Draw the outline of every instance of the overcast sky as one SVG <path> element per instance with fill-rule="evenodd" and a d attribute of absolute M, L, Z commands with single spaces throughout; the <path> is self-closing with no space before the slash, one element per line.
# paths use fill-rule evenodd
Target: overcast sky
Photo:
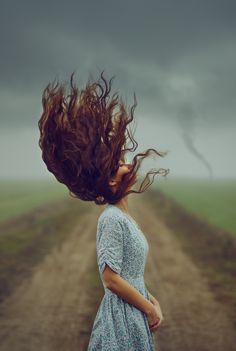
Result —
<path fill-rule="evenodd" d="M 14 1 L 1 1 L 0 22 L 1 51 L 0 60 L 0 157 L 1 161 L 0 178 L 52 178 L 41 158 L 41 151 L 38 145 L 39 134 L 37 122 L 42 112 L 41 99 L 43 89 L 52 79 L 68 80 L 71 73 L 75 71 L 78 86 L 83 86 L 91 76 L 97 79 L 103 69 L 107 78 L 115 77 L 113 81 L 113 92 L 118 91 L 129 107 L 134 103 L 133 95 L 135 91 L 138 104 L 135 110 L 135 115 L 137 123 L 135 137 L 139 144 L 137 152 L 152 146 L 161 151 L 169 151 L 165 158 L 155 158 L 145 163 L 146 169 L 163 167 L 170 169 L 169 177 L 184 176 L 213 178 L 226 177 L 236 177 L 236 116 L 236 5 L 235 1 L 202 0 L 142 1 L 137 0 L 101 1 L 22 1 Z"/>

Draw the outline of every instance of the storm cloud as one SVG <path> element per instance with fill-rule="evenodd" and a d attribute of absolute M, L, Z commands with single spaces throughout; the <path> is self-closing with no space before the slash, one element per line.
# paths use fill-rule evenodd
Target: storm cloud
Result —
<path fill-rule="evenodd" d="M 184 0 L 147 1 L 131 0 L 129 1 L 71 1 L 67 2 L 55 1 L 22 1 L 2 2 L 0 17 L 1 54 L 0 59 L 0 101 L 1 145 L 6 146 L 3 135 L 31 129 L 35 134 L 41 110 L 41 97 L 43 88 L 53 79 L 68 80 L 71 73 L 75 70 L 78 84 L 82 87 L 91 75 L 96 80 L 103 69 L 107 78 L 114 76 L 113 90 L 118 91 L 130 107 L 134 103 L 132 93 L 136 93 L 138 105 L 136 112 L 143 138 L 141 143 L 142 147 L 148 147 L 148 125 L 156 129 L 157 140 L 154 146 L 174 150 L 174 145 L 165 141 L 159 131 L 170 128 L 166 136 L 166 140 L 178 132 L 183 144 L 192 156 L 203 155 L 206 147 L 213 148 L 206 141 L 197 144 L 204 145 L 204 149 L 197 151 L 196 141 L 199 137 L 202 141 L 205 136 L 199 134 L 201 129 L 208 137 L 208 142 L 215 137 L 231 136 L 236 126 L 235 112 L 236 108 L 235 90 L 236 84 L 236 5 L 235 1 L 202 1 Z M 231 139 L 222 142 L 219 148 L 228 148 L 229 159 L 236 142 Z M 212 172 L 211 160 L 212 154 L 203 157 L 206 168 Z M 236 166 L 228 171 L 227 175 L 236 175 Z M 219 163 L 215 168 L 215 174 L 221 168 Z"/>

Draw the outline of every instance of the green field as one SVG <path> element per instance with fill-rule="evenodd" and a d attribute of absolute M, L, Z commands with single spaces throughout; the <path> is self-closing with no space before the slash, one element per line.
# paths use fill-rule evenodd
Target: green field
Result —
<path fill-rule="evenodd" d="M 31 275 L 33 269 L 53 248 L 61 246 L 64 240 L 68 240 L 68 237 L 89 207 L 89 203 L 84 202 L 73 199 L 68 194 L 67 188 L 59 183 L 50 181 L 27 181 L 7 182 L 0 182 L 1 213 L 0 234 L 0 303 L 14 289 L 16 285 L 21 283 L 24 278 Z M 17 220 L 11 223 L 11 219 L 17 219 Z M 20 216 L 26 213 L 26 216 Z"/>
<path fill-rule="evenodd" d="M 20 215 L 25 213 L 39 206 L 49 202 L 69 196 L 69 191 L 64 185 L 52 180 L 24 180 L 14 181 L 0 180 L 0 223 L 4 221 Z"/>
<path fill-rule="evenodd" d="M 236 233 L 236 180 L 202 180 L 196 179 L 192 180 L 187 178 L 177 178 L 175 179 L 158 177 L 149 189 L 156 188 L 168 196 L 174 199 L 181 205 L 189 211 L 194 213 L 208 220 L 209 222 L 222 228 Z M 0 181 L 0 223 L 7 220 L 24 213 L 41 205 L 53 201 L 69 196 L 69 192 L 66 187 L 55 180 L 30 181 Z"/>
<path fill-rule="evenodd" d="M 189 211 L 194 213 L 206 219 L 210 223 L 232 232 L 236 234 L 236 180 L 216 180 L 180 178 L 172 179 L 159 177 L 151 187 L 158 189 L 168 196 L 174 199 L 182 206 Z"/>

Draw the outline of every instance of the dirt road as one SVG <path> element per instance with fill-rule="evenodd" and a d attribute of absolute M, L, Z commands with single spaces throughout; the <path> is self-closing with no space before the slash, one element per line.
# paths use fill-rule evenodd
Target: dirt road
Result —
<path fill-rule="evenodd" d="M 103 288 L 99 279 L 96 261 L 95 235 L 97 218 L 104 207 L 91 205 L 91 210 L 86 213 L 61 246 L 54 249 L 35 268 L 31 277 L 25 280 L 0 304 L 0 351 L 72 351 L 86 350 L 89 337 L 95 315 L 103 295 Z M 167 227 L 155 214 L 149 203 L 142 198 L 135 195 L 129 199 L 131 212 L 146 236 L 149 244 L 149 252 L 145 275 L 145 280 L 149 290 L 159 300 L 165 319 L 155 336 L 158 350 L 164 351 L 179 350 L 204 351 L 235 350 L 236 341 L 234 328 L 228 317 L 223 305 L 217 302 L 209 288 L 206 280 L 190 258 L 183 252 L 174 232 Z"/>

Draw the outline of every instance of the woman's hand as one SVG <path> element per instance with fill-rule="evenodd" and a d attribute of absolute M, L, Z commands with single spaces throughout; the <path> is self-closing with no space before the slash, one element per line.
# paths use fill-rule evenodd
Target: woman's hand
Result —
<path fill-rule="evenodd" d="M 159 304 L 157 299 L 152 295 L 148 292 L 149 297 L 149 301 L 150 300 L 152 304 L 157 305 Z"/>
<path fill-rule="evenodd" d="M 147 315 L 148 321 L 149 326 L 151 331 L 153 332 L 157 330 L 164 319 L 160 306 L 159 302 L 149 293 L 149 297 L 150 301 L 153 305 L 153 308 L 149 314 Z"/>

